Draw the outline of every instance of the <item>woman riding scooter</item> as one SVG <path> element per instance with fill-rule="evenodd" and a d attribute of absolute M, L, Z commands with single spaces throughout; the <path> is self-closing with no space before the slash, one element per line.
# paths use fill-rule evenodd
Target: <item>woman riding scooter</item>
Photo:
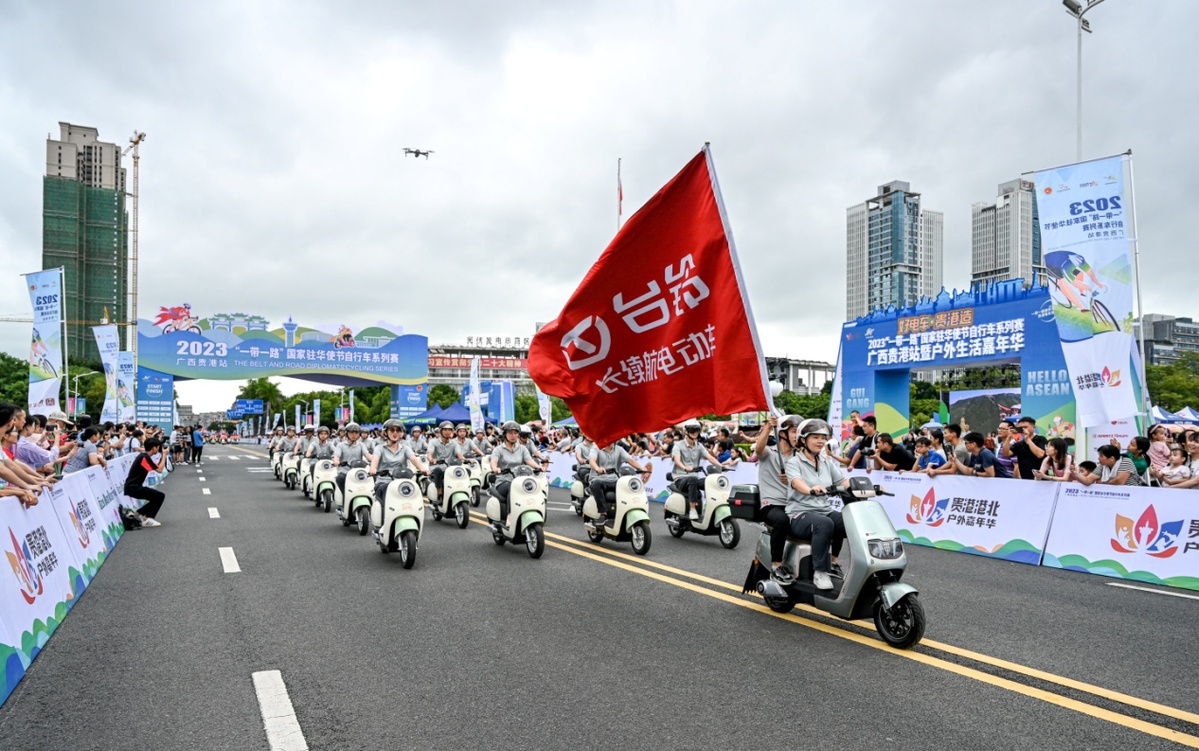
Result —
<path fill-rule="evenodd" d="M 347 473 L 354 463 L 370 461 L 371 455 L 365 444 L 361 439 L 361 427 L 356 423 L 351 422 L 345 427 L 346 440 L 336 447 L 333 464 L 340 468 L 337 480 L 339 490 L 345 495 L 345 482 Z"/>
<path fill-rule="evenodd" d="M 790 533 L 793 537 L 810 539 L 813 563 L 813 584 L 818 589 L 833 590 L 830 572 L 841 574 L 839 565 L 835 570 L 836 559 L 846 535 L 841 513 L 833 509 L 827 495 L 828 488 L 838 486 L 847 487 L 849 483 L 837 464 L 827 457 L 820 458 L 832 432 L 824 420 L 812 418 L 802 422 L 797 430 L 801 448 L 786 462 L 785 469 L 790 491 L 786 509 L 790 521 Z M 829 555 L 831 541 L 832 562 Z"/>
<path fill-rule="evenodd" d="M 491 491 L 499 499 L 501 506 L 500 519 L 506 519 L 508 515 L 509 495 L 510 485 L 513 479 L 512 470 L 520 466 L 525 465 L 540 471 L 543 466 L 534 460 L 528 449 L 519 443 L 521 427 L 514 421 L 507 421 L 502 428 L 503 441 L 490 453 L 491 469 L 499 481 Z"/>
<path fill-rule="evenodd" d="M 778 417 L 772 415 L 757 437 L 753 449 L 758 459 L 758 484 L 761 506 L 760 518 L 770 529 L 771 575 L 782 584 L 787 585 L 793 581 L 795 574 L 783 562 L 784 551 L 790 527 L 790 519 L 785 511 L 790 494 L 785 469 L 787 462 L 795 456 L 798 431 L 803 419 L 800 415 L 786 415 L 780 423 Z M 779 427 L 777 444 L 772 447 L 768 446 L 768 440 L 775 427 Z"/>
<path fill-rule="evenodd" d="M 402 472 L 409 472 L 409 461 L 422 472 L 428 473 L 428 468 L 421 458 L 415 454 L 404 438 L 404 428 L 400 420 L 390 419 L 383 424 L 384 444 L 378 447 L 372 456 L 369 472 L 371 476 L 376 477 L 375 495 L 381 503 L 385 500 L 386 489 L 392 478 L 400 477 Z M 390 477 L 381 478 L 377 477 L 380 472 L 386 472 Z"/>

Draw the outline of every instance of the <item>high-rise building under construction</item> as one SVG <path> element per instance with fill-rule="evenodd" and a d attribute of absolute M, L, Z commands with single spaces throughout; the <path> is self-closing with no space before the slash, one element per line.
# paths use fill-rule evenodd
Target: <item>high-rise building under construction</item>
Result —
<path fill-rule="evenodd" d="M 103 322 L 122 323 L 127 322 L 128 217 L 126 211 L 125 170 L 121 165 L 122 151 L 116 144 L 101 142 L 95 128 L 60 122 L 60 138 L 56 140 L 48 136 L 46 146 L 46 172 L 43 182 L 43 268 L 65 267 L 64 314 L 67 324 L 67 355 L 71 361 L 96 361 L 100 358 L 90 326 Z M 131 328 L 122 326 L 122 349 L 127 348 Z"/>

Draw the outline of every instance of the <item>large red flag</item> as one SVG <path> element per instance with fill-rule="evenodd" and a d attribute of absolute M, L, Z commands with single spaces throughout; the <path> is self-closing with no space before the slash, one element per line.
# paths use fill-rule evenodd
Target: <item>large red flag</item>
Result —
<path fill-rule="evenodd" d="M 536 333 L 529 350 L 529 374 L 543 392 L 565 399 L 582 430 L 602 446 L 634 432 L 651 432 L 702 414 L 769 410 L 765 365 L 707 145 L 704 149 L 625 224 L 582 281 L 557 318 Z"/>

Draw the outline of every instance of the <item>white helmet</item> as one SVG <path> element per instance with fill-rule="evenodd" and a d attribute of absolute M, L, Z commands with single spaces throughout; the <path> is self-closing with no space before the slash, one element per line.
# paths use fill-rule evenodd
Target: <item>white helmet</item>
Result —
<path fill-rule="evenodd" d="M 799 437 L 801 441 L 812 435 L 824 435 L 826 438 L 831 437 L 831 431 L 827 423 L 823 420 L 816 418 L 811 418 L 804 421 L 799 428 Z"/>
<path fill-rule="evenodd" d="M 699 432 L 702 428 L 698 420 L 693 418 L 684 422 L 682 426 L 686 432 Z"/>
<path fill-rule="evenodd" d="M 793 414 L 789 414 L 782 418 L 779 424 L 779 428 L 784 431 L 788 430 L 793 427 L 799 427 L 805 420 L 801 415 Z"/>

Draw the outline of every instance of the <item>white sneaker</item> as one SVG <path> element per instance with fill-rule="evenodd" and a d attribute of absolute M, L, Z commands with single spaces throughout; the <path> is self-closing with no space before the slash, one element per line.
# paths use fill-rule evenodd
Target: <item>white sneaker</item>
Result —
<path fill-rule="evenodd" d="M 147 517 L 143 517 L 142 522 L 142 527 L 159 527 L 163 525 L 159 522 L 153 518 Z"/>
<path fill-rule="evenodd" d="M 822 590 L 829 590 L 833 589 L 833 584 L 829 575 L 827 572 L 818 572 L 813 573 L 813 583 L 816 588 Z"/>
<path fill-rule="evenodd" d="M 698 521 L 700 517 L 697 512 L 693 507 L 689 512 L 689 519 L 694 521 Z"/>

